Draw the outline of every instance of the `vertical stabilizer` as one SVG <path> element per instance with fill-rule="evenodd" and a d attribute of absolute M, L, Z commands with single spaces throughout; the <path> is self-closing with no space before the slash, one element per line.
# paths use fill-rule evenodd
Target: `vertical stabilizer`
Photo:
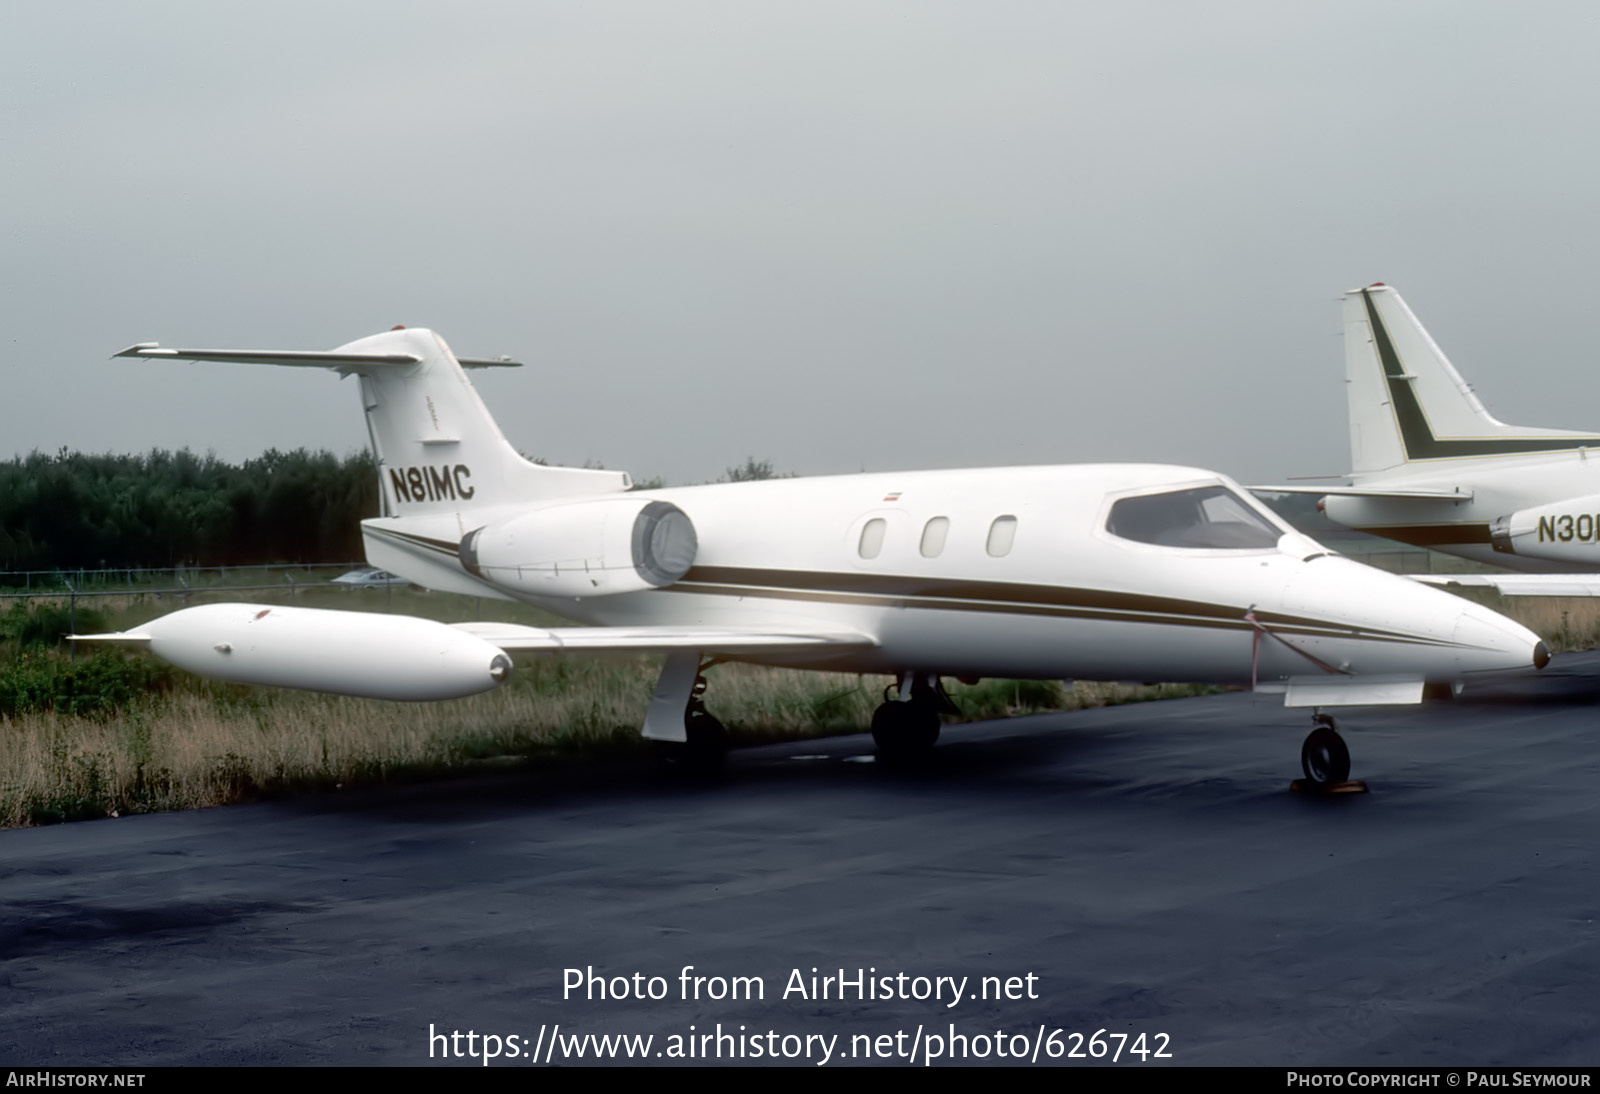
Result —
<path fill-rule="evenodd" d="M 387 516 L 425 516 L 494 506 L 618 492 L 630 488 L 628 477 L 620 472 L 539 466 L 524 458 L 505 439 L 453 353 L 436 333 L 421 328 L 386 332 L 356 341 L 332 352 L 339 354 L 412 357 L 413 365 L 352 367 L 360 381 L 362 402 L 378 465 Z"/>
<path fill-rule="evenodd" d="M 154 343 L 139 343 L 114 356 L 150 359 L 210 361 L 327 368 L 358 377 L 362 403 L 379 472 L 384 517 L 461 515 L 463 511 L 621 492 L 632 486 L 626 473 L 542 466 L 525 459 L 507 442 L 468 379 L 461 361 L 432 330 L 398 328 L 327 351 L 273 351 L 164 348 Z M 467 360 L 470 368 L 514 363 L 503 360 Z"/>
<path fill-rule="evenodd" d="M 1344 303 L 1344 338 L 1346 355 L 1352 470 L 1356 483 L 1412 470 L 1407 465 L 1470 458 L 1511 456 L 1600 446 L 1600 435 L 1572 431 L 1505 425 L 1491 415 L 1394 289 L 1380 283 L 1346 293 Z"/>

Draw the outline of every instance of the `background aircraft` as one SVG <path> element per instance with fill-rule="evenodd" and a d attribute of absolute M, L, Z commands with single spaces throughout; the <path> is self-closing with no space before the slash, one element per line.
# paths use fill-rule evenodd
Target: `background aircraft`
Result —
<path fill-rule="evenodd" d="M 634 491 L 624 472 L 539 466 L 521 457 L 500 433 L 462 368 L 511 363 L 457 358 L 432 331 L 396 329 L 325 353 L 165 349 L 144 343 L 118 356 L 317 366 L 356 376 L 382 481 L 383 514 L 362 524 L 370 564 L 432 589 L 527 601 L 588 626 L 546 629 L 490 622 L 452 626 L 408 617 L 231 604 L 186 608 L 128 633 L 85 637 L 144 647 L 182 668 L 222 679 L 395 699 L 441 699 L 490 689 L 507 677 L 512 652 L 655 650 L 668 654 L 642 732 L 691 762 L 713 761 L 723 748 L 722 728 L 704 706 L 705 669 L 725 659 L 893 677 L 871 726 L 881 754 L 905 754 L 934 744 L 945 704 L 940 676 L 1166 680 L 1252 685 L 1284 691 L 1287 705 L 1314 706 L 1420 701 L 1425 684 L 1546 662 L 1549 654 L 1531 631 L 1485 608 L 1333 555 L 1287 525 L 1225 476 L 1189 467 L 1089 465 L 868 474 Z M 1347 779 L 1350 755 L 1328 717 L 1322 715 L 1301 750 L 1306 777 L 1323 785 Z"/>
<path fill-rule="evenodd" d="M 1506 425 L 1492 416 L 1393 288 L 1379 283 L 1344 294 L 1344 332 L 1352 470 L 1350 487 L 1257 487 L 1253 489 L 1323 494 L 1321 507 L 1329 518 L 1361 531 L 1519 571 L 1522 575 L 1451 575 L 1436 582 L 1494 587 L 1507 594 L 1600 595 L 1600 555 L 1600 434 Z"/>

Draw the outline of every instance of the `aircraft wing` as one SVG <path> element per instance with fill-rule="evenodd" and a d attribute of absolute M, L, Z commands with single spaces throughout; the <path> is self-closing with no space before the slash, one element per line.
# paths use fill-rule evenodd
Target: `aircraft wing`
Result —
<path fill-rule="evenodd" d="M 699 650 L 709 654 L 732 654 L 820 648 L 863 648 L 875 646 L 876 641 L 863 633 L 841 629 L 757 628 L 693 626 L 651 626 L 540 628 L 506 623 L 478 622 L 453 625 L 458 629 L 509 652 L 595 652 Z"/>
<path fill-rule="evenodd" d="M 145 650 L 182 669 L 227 682 L 287 687 L 372 698 L 416 701 L 454 698 L 489 690 L 504 680 L 512 667 L 506 651 L 664 651 L 698 661 L 694 654 L 745 654 L 872 647 L 877 641 L 862 632 L 839 628 L 670 626 L 538 628 L 504 623 L 449 624 L 411 616 L 278 605 L 218 603 L 190 607 L 165 615 L 129 632 L 70 636 L 74 641 L 112 643 Z"/>
<path fill-rule="evenodd" d="M 1348 486 L 1319 486 L 1313 487 L 1274 485 L 1254 485 L 1247 487 L 1250 491 L 1260 493 L 1295 493 L 1380 498 L 1407 499 L 1412 500 L 1467 501 L 1472 499 L 1473 492 L 1459 490 L 1389 489 Z"/>
<path fill-rule="evenodd" d="M 1442 588 L 1490 588 L 1506 596 L 1537 596 L 1600 597 L 1600 574 L 1508 574 L 1479 575 L 1459 574 L 1419 574 L 1407 575 L 1416 580 Z"/>

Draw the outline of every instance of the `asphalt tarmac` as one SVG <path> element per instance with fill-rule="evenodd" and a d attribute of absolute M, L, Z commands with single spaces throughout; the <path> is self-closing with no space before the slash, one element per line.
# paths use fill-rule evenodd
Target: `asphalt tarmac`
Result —
<path fill-rule="evenodd" d="M 463 1064 L 510 1067 L 594 1061 L 599 1033 L 653 1038 L 610 1044 L 610 1055 L 656 1065 L 711 1061 L 808 1065 L 940 1063 L 1181 1064 L 1364 1065 L 1592 1065 L 1600 1061 L 1600 897 L 1597 732 L 1600 654 L 1560 656 L 1545 673 L 1475 687 L 1454 702 L 1348 711 L 1339 720 L 1369 794 L 1319 798 L 1289 791 L 1309 718 L 1259 697 L 1228 695 L 949 727 L 931 763 L 900 771 L 870 761 L 870 739 L 854 737 L 736 752 L 724 778 L 705 786 L 671 783 L 643 765 L 603 765 L 0 833 L 0 1065 Z"/>

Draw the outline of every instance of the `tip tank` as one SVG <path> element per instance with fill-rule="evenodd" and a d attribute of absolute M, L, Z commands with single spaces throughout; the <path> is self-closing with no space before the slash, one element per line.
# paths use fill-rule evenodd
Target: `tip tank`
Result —
<path fill-rule="evenodd" d="M 506 679 L 512 665 L 508 656 L 494 644 L 443 623 L 409 616 L 347 611 L 226 603 L 187 608 L 153 620 L 130 635 L 73 636 L 78 641 L 136 642 L 167 662 L 198 675 L 234 683 L 275 686 L 370 698 L 412 701 L 453 699 L 490 690 Z"/>

